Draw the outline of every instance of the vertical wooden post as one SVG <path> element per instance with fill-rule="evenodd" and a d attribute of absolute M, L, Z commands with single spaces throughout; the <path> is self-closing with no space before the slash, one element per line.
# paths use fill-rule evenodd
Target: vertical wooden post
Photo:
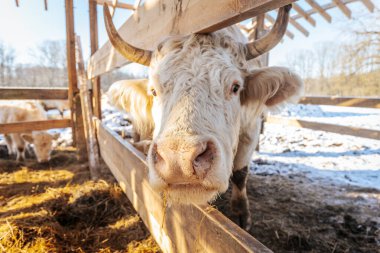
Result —
<path fill-rule="evenodd" d="M 91 101 L 91 93 L 88 87 L 88 82 L 84 66 L 84 62 L 83 57 L 79 35 L 76 38 L 76 50 L 78 72 L 80 91 L 80 96 L 82 108 L 82 112 L 84 125 L 85 134 L 87 151 L 89 162 L 89 166 L 90 172 L 92 179 L 99 179 L 99 150 L 97 142 L 96 137 L 94 126 L 92 119 L 93 117 L 93 113 Z"/>
<path fill-rule="evenodd" d="M 89 0 L 89 4 L 90 32 L 91 56 L 92 55 L 98 50 L 98 33 L 97 12 L 97 5 L 96 1 L 93 0 Z M 98 77 L 94 77 L 96 78 L 92 78 L 92 98 L 93 112 L 96 117 L 98 117 L 101 121 L 101 89 L 100 78 Z"/>
<path fill-rule="evenodd" d="M 69 88 L 69 92 L 68 96 L 70 104 L 72 123 L 73 141 L 74 141 L 78 151 L 78 159 L 82 161 L 87 158 L 86 147 L 84 135 L 83 118 L 82 118 L 80 97 L 79 94 L 79 90 L 77 84 L 76 60 L 75 55 L 75 38 L 74 25 L 73 4 L 73 0 L 65 0 L 66 26 L 66 39 L 67 61 L 67 65 Z"/>

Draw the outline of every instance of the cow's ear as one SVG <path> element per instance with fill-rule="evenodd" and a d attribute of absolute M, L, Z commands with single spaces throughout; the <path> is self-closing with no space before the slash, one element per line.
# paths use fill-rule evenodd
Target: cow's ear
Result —
<path fill-rule="evenodd" d="M 267 67 L 252 71 L 245 79 L 245 87 L 240 96 L 242 106 L 253 102 L 263 104 L 270 108 L 275 108 L 289 102 L 297 102 L 303 93 L 303 83 L 300 77 L 286 68 L 280 67 Z"/>
<path fill-rule="evenodd" d="M 21 134 L 22 139 L 27 142 L 32 143 L 33 143 L 33 136 L 30 134 Z"/>

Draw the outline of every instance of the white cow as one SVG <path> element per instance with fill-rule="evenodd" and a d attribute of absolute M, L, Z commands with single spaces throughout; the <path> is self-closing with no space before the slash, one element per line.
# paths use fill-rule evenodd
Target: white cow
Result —
<path fill-rule="evenodd" d="M 114 26 L 107 6 L 105 4 L 104 13 L 106 26 L 110 41 L 117 50 L 129 60 L 149 66 L 149 81 L 122 81 L 114 85 L 109 94 L 110 99 L 132 114 L 135 130 L 140 134 L 141 140 L 147 139 L 151 140 L 148 154 L 149 176 L 150 183 L 155 189 L 166 193 L 170 201 L 184 203 L 206 203 L 227 190 L 230 180 L 232 181 L 232 209 L 239 218 L 241 227 L 250 229 L 251 220 L 246 192 L 246 183 L 248 168 L 252 154 L 257 144 L 259 134 L 260 114 L 265 110 L 278 108 L 288 102 L 297 100 L 301 94 L 303 87 L 301 79 L 286 68 L 274 67 L 251 69 L 248 61 L 254 59 L 273 48 L 282 38 L 286 30 L 291 6 L 286 6 L 280 9 L 274 28 L 265 37 L 249 43 L 236 26 L 207 34 L 193 34 L 186 36 L 172 36 L 167 38 L 157 46 L 153 52 L 137 48 L 124 41 L 117 32 Z"/>
<path fill-rule="evenodd" d="M 25 152 L 26 142 L 32 144 L 38 162 L 45 162 L 50 160 L 50 155 L 52 148 L 52 141 L 58 138 L 59 134 L 52 135 L 45 131 L 32 131 L 32 132 L 20 134 L 19 133 L 5 134 L 5 138 L 9 154 L 16 154 L 17 161 L 25 159 Z M 9 102 L 0 104 L 0 124 L 28 121 L 32 121 L 47 120 L 47 114 L 40 103 L 37 101 L 21 101 L 19 102 Z"/>

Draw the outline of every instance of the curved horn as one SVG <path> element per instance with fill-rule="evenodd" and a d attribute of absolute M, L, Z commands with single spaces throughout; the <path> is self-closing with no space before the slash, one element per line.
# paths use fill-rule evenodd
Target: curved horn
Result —
<path fill-rule="evenodd" d="M 124 41 L 118 33 L 112 21 L 112 18 L 110 13 L 109 8 L 106 2 L 103 7 L 105 26 L 111 43 L 116 49 L 122 55 L 129 60 L 146 66 L 150 65 L 151 58 L 152 56 L 152 52 L 148 50 L 144 50 L 133 46 Z"/>
<path fill-rule="evenodd" d="M 246 44 L 247 52 L 246 59 L 249 60 L 257 57 L 267 52 L 277 45 L 281 40 L 285 33 L 287 29 L 287 25 L 289 20 L 289 15 L 292 5 L 290 4 L 280 8 L 276 21 L 272 28 L 270 32 L 262 38 Z"/>

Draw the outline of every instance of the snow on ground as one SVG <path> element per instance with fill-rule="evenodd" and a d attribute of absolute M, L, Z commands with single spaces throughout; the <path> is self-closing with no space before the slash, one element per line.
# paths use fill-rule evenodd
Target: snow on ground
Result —
<path fill-rule="evenodd" d="M 380 141 L 350 136 L 274 124 L 265 124 L 265 130 L 260 140 L 260 152 L 253 157 L 256 163 L 252 163 L 252 171 L 256 173 L 303 174 L 309 178 L 340 184 L 346 184 L 380 189 Z M 356 108 L 351 108 L 328 106 L 302 105 L 291 105 L 279 115 L 305 120 L 367 128 L 380 130 L 380 109 Z"/>

